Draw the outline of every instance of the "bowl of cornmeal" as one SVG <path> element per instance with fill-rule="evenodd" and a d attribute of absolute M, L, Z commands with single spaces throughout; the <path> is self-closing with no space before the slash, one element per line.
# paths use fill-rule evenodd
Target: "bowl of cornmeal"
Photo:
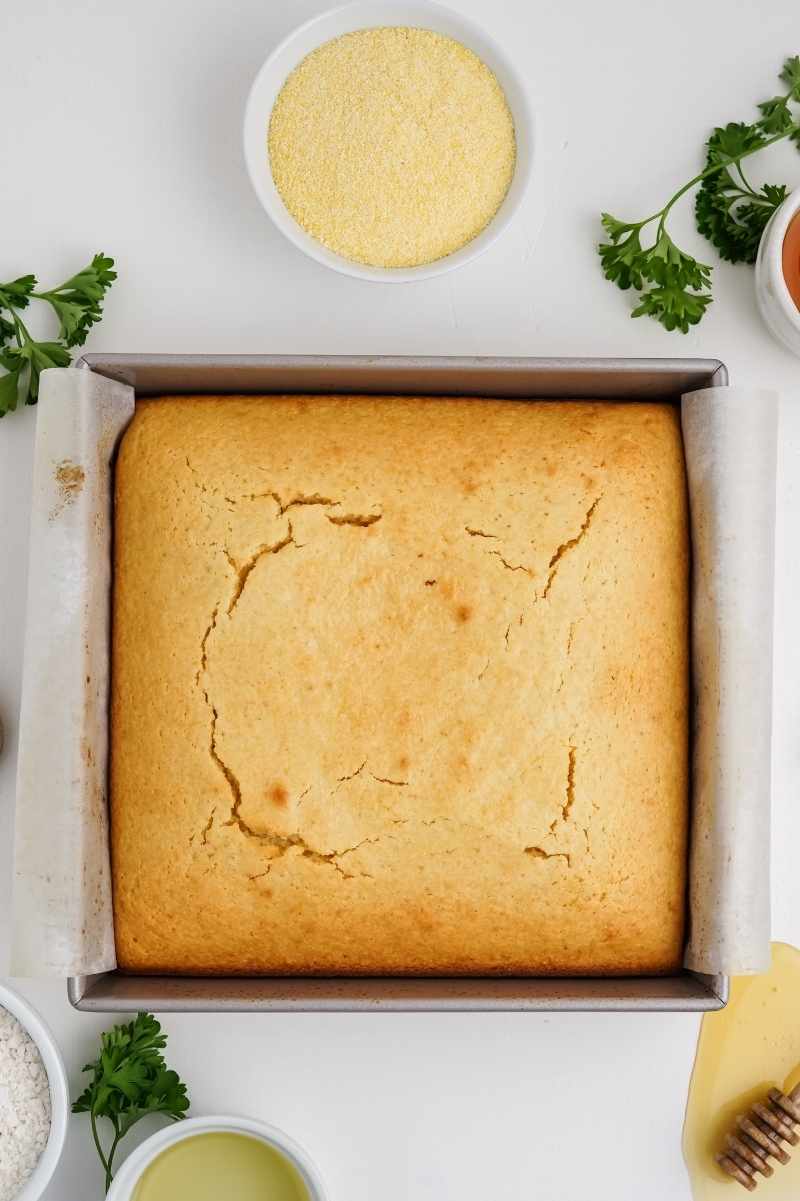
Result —
<path fill-rule="evenodd" d="M 501 234 L 519 208 L 531 174 L 535 143 L 535 117 L 521 80 L 505 54 L 481 28 L 459 14 L 427 0 L 406 4 L 360 1 L 322 14 L 294 30 L 270 55 L 256 77 L 245 109 L 244 150 L 249 175 L 259 200 L 280 231 L 311 258 L 345 274 L 381 282 L 404 282 L 440 274 L 476 258 Z"/>

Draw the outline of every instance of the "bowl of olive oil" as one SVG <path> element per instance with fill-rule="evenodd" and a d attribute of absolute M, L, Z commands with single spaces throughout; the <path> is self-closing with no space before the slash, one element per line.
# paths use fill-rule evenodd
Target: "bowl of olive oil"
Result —
<path fill-rule="evenodd" d="M 212 1116 L 187 1119 L 159 1131 L 139 1146 L 128 1158 L 118 1172 L 107 1195 L 107 1201 L 218 1201 L 223 1198 L 232 1201 L 326 1201 L 326 1193 L 317 1169 L 305 1151 L 279 1129 L 250 1118 Z"/>

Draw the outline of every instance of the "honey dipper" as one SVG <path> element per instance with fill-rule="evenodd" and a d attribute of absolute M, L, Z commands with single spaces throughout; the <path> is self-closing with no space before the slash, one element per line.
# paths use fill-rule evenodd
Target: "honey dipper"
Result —
<path fill-rule="evenodd" d="M 715 1157 L 720 1167 L 749 1191 L 754 1191 L 758 1183 L 757 1172 L 766 1177 L 772 1175 L 774 1170 L 768 1161 L 772 1157 L 782 1164 L 788 1163 L 790 1157 L 783 1144 L 797 1145 L 800 1141 L 800 1083 L 787 1096 L 776 1088 L 770 1089 L 766 1103 L 757 1103 L 745 1114 L 736 1119 L 736 1133 L 729 1133 L 726 1137 L 724 1150 Z"/>

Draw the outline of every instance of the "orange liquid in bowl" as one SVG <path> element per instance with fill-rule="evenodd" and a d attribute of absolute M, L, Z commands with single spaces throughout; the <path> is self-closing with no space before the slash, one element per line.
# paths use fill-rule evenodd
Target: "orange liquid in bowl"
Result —
<path fill-rule="evenodd" d="M 791 221 L 784 239 L 782 251 L 782 269 L 788 290 L 796 306 L 800 311 L 800 212 L 798 212 Z"/>

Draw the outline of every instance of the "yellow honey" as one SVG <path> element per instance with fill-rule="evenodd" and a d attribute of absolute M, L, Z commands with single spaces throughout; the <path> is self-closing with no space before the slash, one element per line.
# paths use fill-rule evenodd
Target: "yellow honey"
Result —
<path fill-rule="evenodd" d="M 715 1154 L 722 1151 L 726 1134 L 734 1129 L 736 1117 L 746 1112 L 756 1101 L 764 1101 L 770 1088 L 776 1087 L 788 1094 L 800 1078 L 800 951 L 786 944 L 773 943 L 771 969 L 763 975 L 733 979 L 731 997 L 725 1009 L 704 1015 L 689 1093 L 683 1139 L 684 1155 L 690 1176 L 694 1201 L 732 1201 L 749 1195 L 746 1189 L 726 1175 L 715 1161 Z M 773 1160 L 774 1174 L 769 1178 L 759 1177 L 755 1196 L 766 1201 L 796 1201 L 800 1196 L 800 1146 L 787 1148 L 793 1159 L 785 1166 Z"/>

